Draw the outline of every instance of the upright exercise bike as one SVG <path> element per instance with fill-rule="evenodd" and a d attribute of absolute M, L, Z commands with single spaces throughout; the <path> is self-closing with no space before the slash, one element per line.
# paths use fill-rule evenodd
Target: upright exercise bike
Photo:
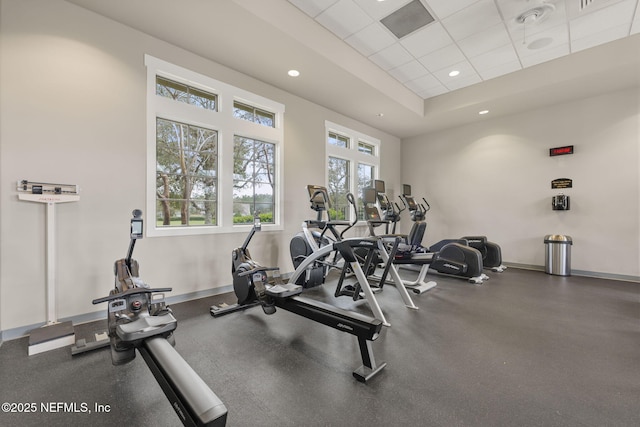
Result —
<path fill-rule="evenodd" d="M 227 408 L 209 387 L 187 363 L 174 348 L 173 332 L 177 326 L 177 321 L 164 300 L 164 292 L 169 292 L 172 288 L 151 288 L 139 278 L 139 264 L 132 256 L 136 240 L 143 238 L 143 226 L 142 211 L 134 209 L 131 223 L 130 244 L 126 258 L 117 260 L 114 267 L 115 277 L 115 286 L 110 292 L 109 296 L 93 300 L 93 304 L 108 302 L 108 330 L 111 347 L 111 358 L 114 365 L 126 364 L 135 358 L 136 350 L 140 353 L 184 426 L 226 426 Z"/>

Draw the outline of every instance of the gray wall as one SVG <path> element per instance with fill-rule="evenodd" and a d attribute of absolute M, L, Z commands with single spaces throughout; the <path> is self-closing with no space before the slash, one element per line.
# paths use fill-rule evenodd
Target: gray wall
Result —
<path fill-rule="evenodd" d="M 504 261 L 531 266 L 544 266 L 544 248 L 543 239 L 546 234 L 567 234 L 573 237 L 572 269 L 600 274 L 628 276 L 637 280 L 640 276 L 640 151 L 640 93 L 634 88 L 515 115 L 492 119 L 490 115 L 482 123 L 403 140 L 402 147 L 402 180 L 413 185 L 413 194 L 426 196 L 432 208 L 428 215 L 427 244 L 441 239 L 471 234 L 485 235 L 502 246 Z M 555 211 L 551 210 L 551 197 L 561 192 L 571 197 L 571 211 Z M 576 154 L 549 158 L 549 148 L 574 144 Z M 573 178 L 573 189 L 551 190 L 551 181 L 557 178 Z"/>
<path fill-rule="evenodd" d="M 279 102 L 286 106 L 284 135 L 284 231 L 259 233 L 252 244 L 252 255 L 263 264 L 280 266 L 284 272 L 292 270 L 288 252 L 289 239 L 300 229 L 301 222 L 313 213 L 308 207 L 305 183 L 325 183 L 325 156 L 324 121 L 329 120 L 382 140 L 381 173 L 391 185 L 400 185 L 400 140 L 329 110 L 75 6 L 60 0 L 0 0 L 0 110 L 1 114 L 0 141 L 0 330 L 5 331 L 45 322 L 45 205 L 17 201 L 16 182 L 22 180 L 78 184 L 81 188 L 81 201 L 57 206 L 57 302 L 59 319 L 105 310 L 90 303 L 92 299 L 106 295 L 113 284 L 112 262 L 126 255 L 129 217 L 132 209 L 145 207 L 146 132 L 144 54 L 149 54 Z M 173 286 L 172 296 L 206 292 L 231 283 L 230 252 L 244 241 L 245 233 L 204 236 L 146 238 L 137 244 L 135 255 L 141 265 L 141 277 L 154 287 Z"/>

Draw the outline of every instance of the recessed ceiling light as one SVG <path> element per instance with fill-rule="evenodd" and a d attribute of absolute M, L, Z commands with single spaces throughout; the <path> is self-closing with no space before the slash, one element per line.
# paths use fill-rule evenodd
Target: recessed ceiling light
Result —
<path fill-rule="evenodd" d="M 293 69 L 288 71 L 288 75 L 292 77 L 298 77 L 300 74 L 301 73 L 297 70 Z"/>
<path fill-rule="evenodd" d="M 480 110 L 478 114 L 481 115 L 485 115 L 489 113 L 489 110 L 482 110 L 481 112 Z"/>
<path fill-rule="evenodd" d="M 460 71 L 456 70 L 454 70 L 449 73 L 450 78 L 451 77 L 455 77 L 459 75 L 460 73 Z"/>

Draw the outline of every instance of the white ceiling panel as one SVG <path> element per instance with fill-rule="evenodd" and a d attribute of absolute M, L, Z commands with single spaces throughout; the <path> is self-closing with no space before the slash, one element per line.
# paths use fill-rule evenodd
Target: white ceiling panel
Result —
<path fill-rule="evenodd" d="M 535 51 L 525 56 L 521 55 L 520 58 L 524 68 L 529 67 L 542 63 L 550 61 L 561 57 L 570 54 L 569 50 L 570 48 L 568 43 L 564 43 L 542 50 Z"/>
<path fill-rule="evenodd" d="M 385 70 L 389 70 L 400 66 L 409 62 L 413 59 L 413 56 L 406 51 L 399 43 L 396 43 L 374 54 L 369 57 L 372 61 Z"/>
<path fill-rule="evenodd" d="M 431 73 L 451 66 L 465 60 L 465 57 L 461 50 L 454 43 L 447 46 L 420 58 L 419 60 Z"/>
<path fill-rule="evenodd" d="M 342 39 L 361 30 L 374 21 L 369 16 L 351 0 L 339 0 L 317 16 L 316 20 L 332 32 Z"/>
<path fill-rule="evenodd" d="M 574 19 L 570 23 L 570 32 L 572 41 L 583 39 L 598 34 L 603 34 L 613 28 L 627 25 L 627 35 L 630 29 L 637 3 L 637 0 L 626 0 L 613 5 L 607 8 L 601 9 L 596 11 Z"/>
<path fill-rule="evenodd" d="M 401 44 L 413 55 L 418 58 L 453 43 L 453 40 L 444 28 L 440 23 L 434 23 L 407 36 L 401 40 Z"/>
<path fill-rule="evenodd" d="M 489 71 L 495 68 L 505 65 L 509 65 L 505 68 L 515 71 L 512 64 L 517 64 L 519 70 L 521 67 L 518 56 L 512 44 L 507 44 L 505 45 L 493 50 L 474 57 L 470 58 L 470 62 L 478 72 L 484 79 L 484 74 L 486 73 L 495 77 L 495 71 Z"/>
<path fill-rule="evenodd" d="M 519 60 L 515 60 L 510 62 L 498 65 L 492 66 L 488 65 L 485 69 L 474 65 L 483 81 L 486 81 L 492 79 L 521 70 L 522 68 L 521 62 Z M 471 59 L 472 63 L 473 63 L 474 59 Z"/>
<path fill-rule="evenodd" d="M 478 33 L 503 21 L 493 0 L 481 0 L 468 7 L 457 12 L 449 17 L 442 19 L 442 24 L 453 38 L 457 40 L 461 40 Z"/>
<path fill-rule="evenodd" d="M 573 52 L 577 52 L 606 43 L 622 38 L 624 35 L 629 33 L 629 25 L 627 24 L 621 26 L 610 28 L 598 33 L 589 35 L 580 39 L 572 41 L 571 46 Z M 640 55 L 640 51 L 635 53 Z"/>
<path fill-rule="evenodd" d="M 426 68 L 425 68 L 423 64 L 415 60 L 411 61 L 398 67 L 389 70 L 389 73 L 393 76 L 398 80 L 403 83 L 422 77 L 430 73 Z"/>
<path fill-rule="evenodd" d="M 345 39 L 346 42 L 357 50 L 363 55 L 367 57 L 396 43 L 396 39 L 392 36 L 390 32 L 385 29 L 378 23 L 373 23 L 363 29 Z"/>
<path fill-rule="evenodd" d="M 479 0 L 461 0 L 457 1 L 445 0 L 430 0 L 427 2 L 431 9 L 437 16 L 439 19 L 443 19 L 477 2 Z"/>
<path fill-rule="evenodd" d="M 404 6 L 412 0 L 386 0 L 382 1 L 362 0 L 355 0 L 356 3 L 370 16 L 375 20 L 379 20 L 385 17 L 399 9 Z"/>
<path fill-rule="evenodd" d="M 416 92 L 422 92 L 429 91 L 432 93 L 438 92 L 443 93 L 448 91 L 442 84 L 441 82 L 432 75 L 429 74 L 408 82 L 405 85 Z"/>
<path fill-rule="evenodd" d="M 480 82 L 481 80 L 475 69 L 473 67 L 470 62 L 464 60 L 445 68 L 432 73 L 443 85 L 452 90 L 467 86 L 471 84 Z M 449 74 L 452 70 L 456 70 L 460 72 L 460 74 L 454 77 L 449 76 Z"/>
<path fill-rule="evenodd" d="M 462 51 L 467 57 L 471 58 L 511 43 L 511 39 L 502 22 L 497 24 L 467 38 L 461 40 L 457 43 Z"/>
<path fill-rule="evenodd" d="M 307 14 L 312 17 L 316 16 L 339 0 L 288 0 L 293 4 Z"/>

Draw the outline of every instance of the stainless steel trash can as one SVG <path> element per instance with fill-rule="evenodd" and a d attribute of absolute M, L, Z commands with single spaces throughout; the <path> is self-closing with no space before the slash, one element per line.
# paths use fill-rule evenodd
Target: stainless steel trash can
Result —
<path fill-rule="evenodd" d="M 563 276 L 571 276 L 571 253 L 572 239 L 570 236 L 562 235 L 548 235 L 544 237 L 545 251 L 545 272 L 548 274 Z"/>

